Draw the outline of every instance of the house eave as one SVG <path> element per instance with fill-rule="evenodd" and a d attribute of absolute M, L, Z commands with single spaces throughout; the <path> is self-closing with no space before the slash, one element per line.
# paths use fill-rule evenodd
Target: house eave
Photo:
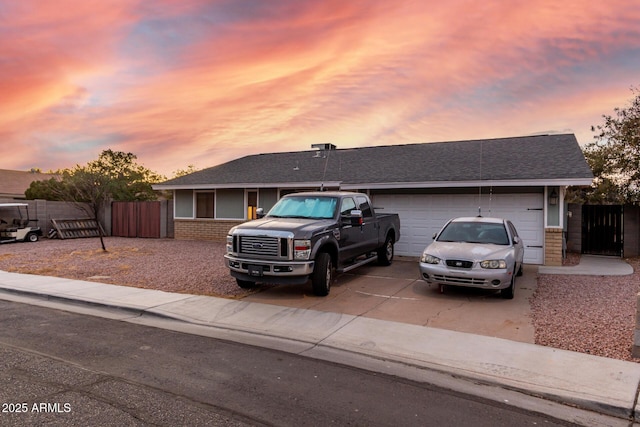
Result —
<path fill-rule="evenodd" d="M 409 182 L 369 183 L 365 182 L 359 183 L 343 183 L 340 188 L 346 190 L 369 189 L 387 189 L 452 188 L 485 187 L 493 186 L 498 187 L 553 186 L 590 186 L 593 180 L 589 178 L 578 178 L 562 179 L 547 179 L 533 180 L 529 179 L 523 180 L 485 180 L 463 181 L 443 181 L 421 182 Z"/>
<path fill-rule="evenodd" d="M 201 190 L 224 189 L 253 188 L 251 189 L 264 188 L 317 188 L 326 187 L 337 188 L 341 186 L 341 182 L 337 181 L 324 182 L 314 181 L 308 182 L 286 182 L 264 183 L 239 183 L 211 184 L 180 184 L 182 185 L 158 184 L 152 185 L 152 190 Z"/>
<path fill-rule="evenodd" d="M 345 190 L 372 189 L 393 189 L 446 188 L 491 187 L 555 186 L 589 186 L 593 183 L 591 178 L 558 178 L 560 179 L 520 180 L 494 180 L 452 181 L 408 182 L 379 182 L 345 183 L 337 181 L 325 182 L 312 181 L 306 182 L 246 183 L 171 185 L 158 184 L 151 186 L 155 190 L 201 190 L 243 188 L 316 188 L 324 187 L 337 188 Z"/>

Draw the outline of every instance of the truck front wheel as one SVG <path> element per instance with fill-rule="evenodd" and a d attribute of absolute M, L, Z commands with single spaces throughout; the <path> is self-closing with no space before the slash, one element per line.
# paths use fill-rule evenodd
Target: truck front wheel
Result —
<path fill-rule="evenodd" d="M 327 296 L 330 290 L 331 282 L 333 275 L 333 268 L 330 254 L 322 252 L 317 255 L 314 270 L 312 276 L 312 285 L 313 293 L 318 296 Z"/>
<path fill-rule="evenodd" d="M 393 260 L 394 254 L 394 242 L 393 238 L 389 235 L 386 239 L 384 245 L 377 250 L 377 256 L 379 265 L 387 266 L 391 264 Z"/>

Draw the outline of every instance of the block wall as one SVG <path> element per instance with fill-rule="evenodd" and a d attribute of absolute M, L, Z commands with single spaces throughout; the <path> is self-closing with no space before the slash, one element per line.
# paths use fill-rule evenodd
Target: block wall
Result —
<path fill-rule="evenodd" d="M 1 203 L 28 203 L 30 219 L 38 219 L 37 226 L 41 227 L 44 236 L 46 236 L 51 228 L 51 219 L 83 219 L 89 217 L 87 213 L 77 207 L 74 203 L 58 201 L 34 200 L 21 200 L 17 201 L 12 199 L 0 199 Z M 1 215 L 13 215 L 14 210 L 9 209 L 2 211 Z M 110 233 L 110 222 L 109 227 L 105 228 L 108 236 Z M 105 226 L 104 219 L 100 219 L 104 226 Z"/>

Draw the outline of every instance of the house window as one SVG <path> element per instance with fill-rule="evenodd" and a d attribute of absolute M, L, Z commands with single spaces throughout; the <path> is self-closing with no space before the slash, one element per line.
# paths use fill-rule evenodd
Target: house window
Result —
<path fill-rule="evenodd" d="M 214 218 L 214 206 L 215 192 L 196 192 L 196 218 Z"/>
<path fill-rule="evenodd" d="M 174 198 L 174 210 L 176 218 L 193 218 L 193 190 L 176 190 Z"/>
<path fill-rule="evenodd" d="M 266 213 L 274 206 L 278 199 L 278 191 L 275 189 L 259 189 L 259 203 L 258 207 L 262 207 L 265 213 Z"/>
<path fill-rule="evenodd" d="M 241 189 L 217 189 L 215 193 L 216 198 L 215 203 L 215 215 L 216 219 L 245 219 L 245 191 Z"/>

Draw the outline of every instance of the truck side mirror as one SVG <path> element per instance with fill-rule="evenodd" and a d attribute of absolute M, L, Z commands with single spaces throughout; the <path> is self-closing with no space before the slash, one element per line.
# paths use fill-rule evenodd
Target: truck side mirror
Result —
<path fill-rule="evenodd" d="M 265 216 L 264 209 L 262 208 L 257 208 L 256 211 L 256 218 L 259 219 L 264 217 Z"/>
<path fill-rule="evenodd" d="M 360 210 L 352 210 L 350 213 L 351 225 L 354 226 L 359 226 L 363 224 L 363 218 L 362 211 Z"/>

